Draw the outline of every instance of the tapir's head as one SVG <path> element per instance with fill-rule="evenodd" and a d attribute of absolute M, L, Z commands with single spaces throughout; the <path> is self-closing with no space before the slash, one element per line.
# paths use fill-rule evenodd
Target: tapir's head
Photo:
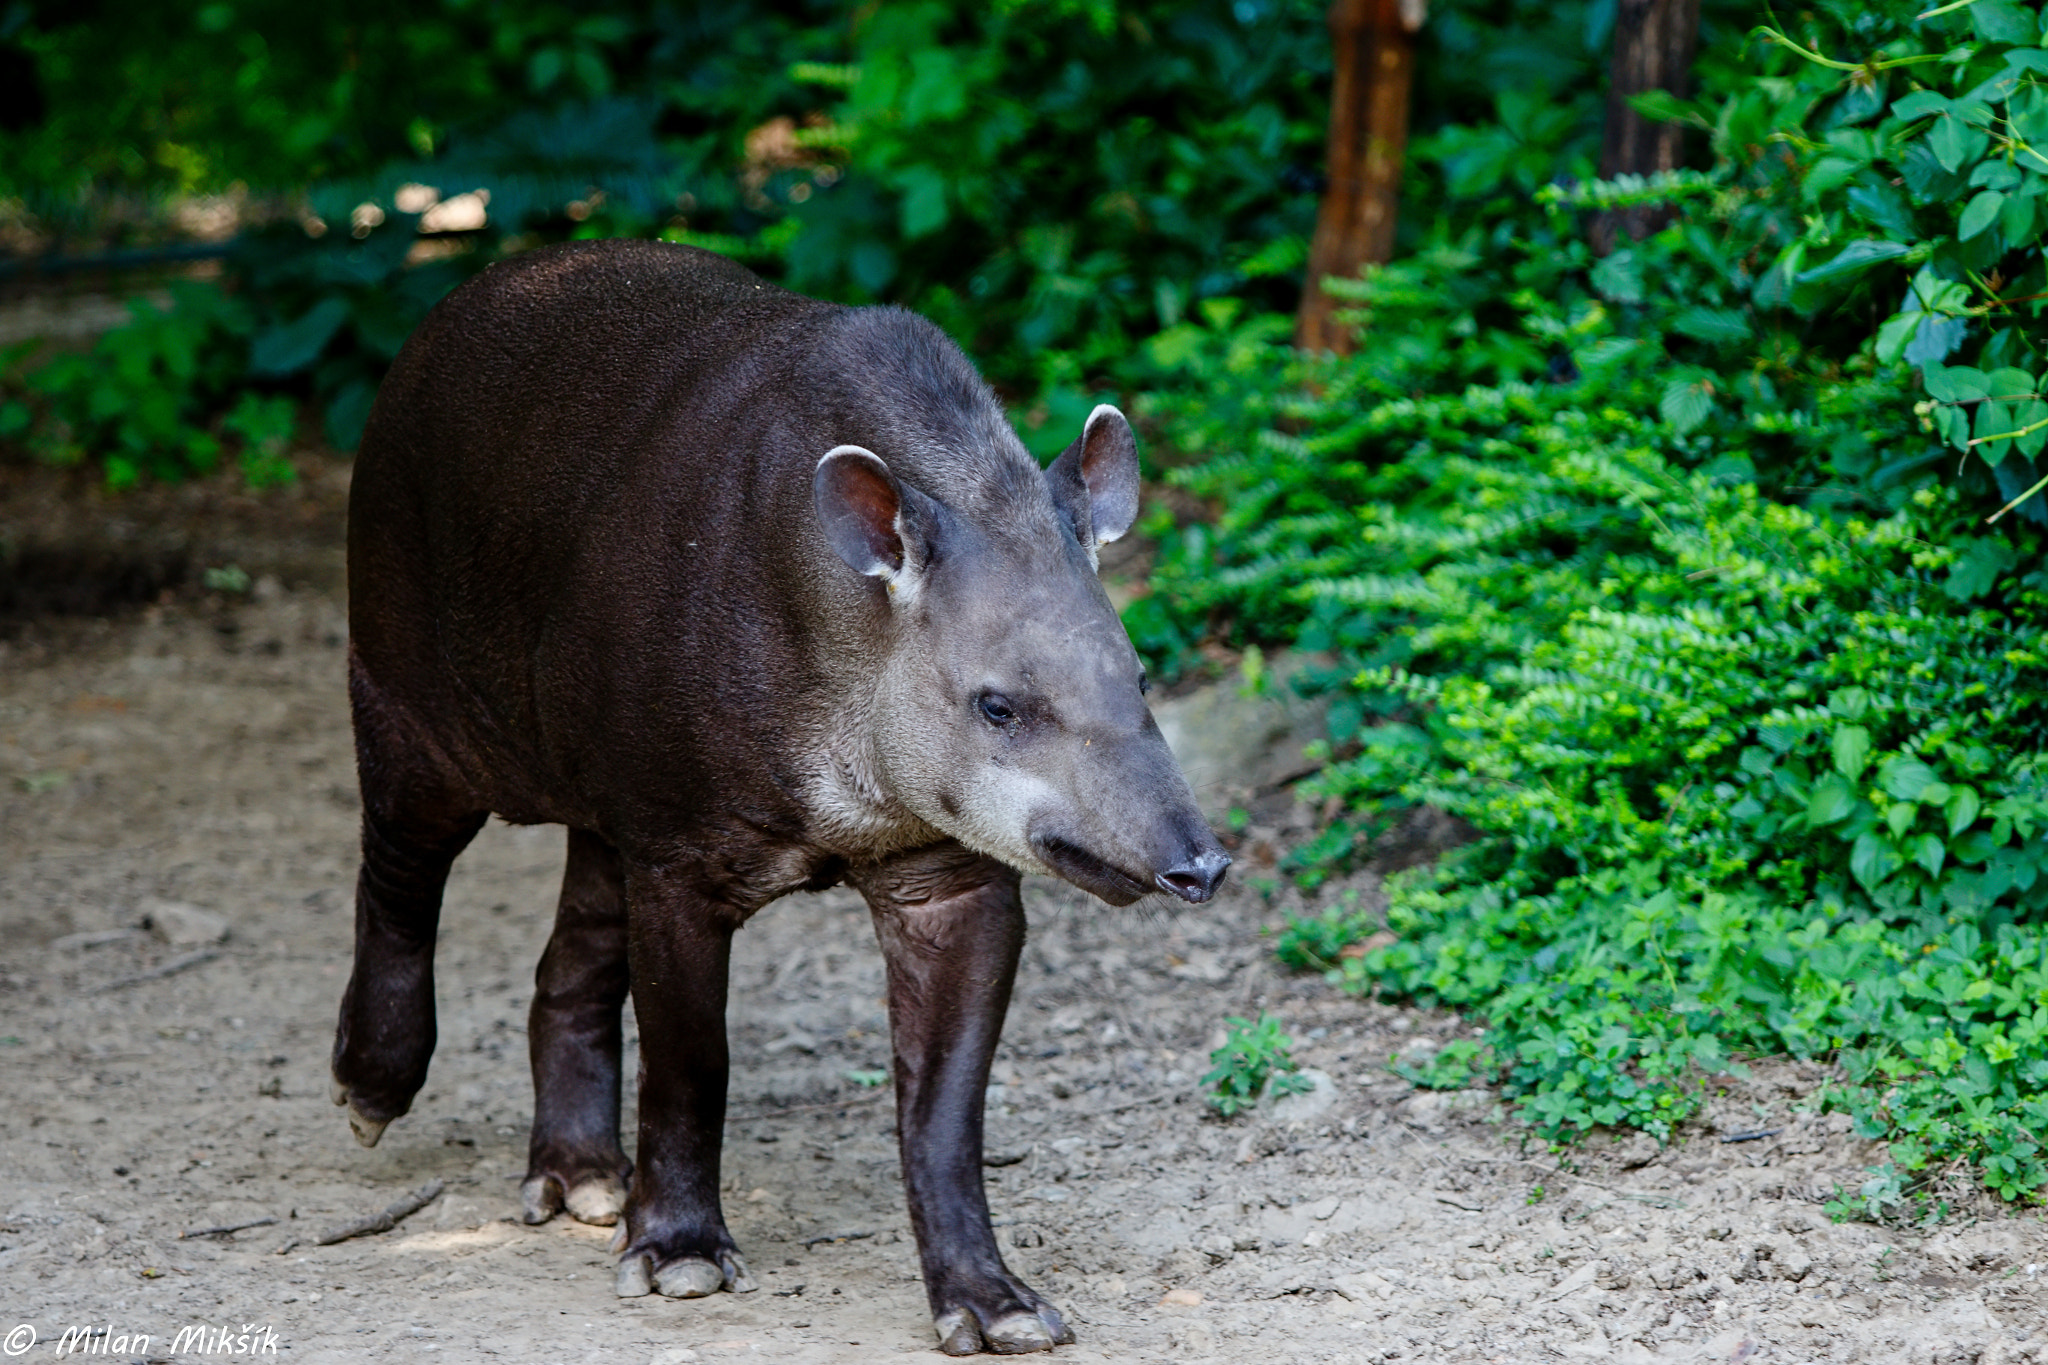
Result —
<path fill-rule="evenodd" d="M 926 822 L 970 847 L 1025 870 L 1051 872 L 1114 904 L 1126 904 L 1157 889 L 1196 904 L 1210 899 L 1231 861 L 1209 829 L 1147 706 L 1144 670 L 1096 575 L 1096 550 L 1126 532 L 1138 511 L 1136 442 L 1122 413 L 1107 405 L 1096 408 L 1079 438 L 1042 475 L 1016 450 L 1004 490 L 969 509 L 952 507 L 914 486 L 868 449 L 842 445 L 817 466 L 813 495 L 828 541 L 850 567 L 879 581 L 888 603 L 891 638 L 872 720 L 877 775 L 889 794 Z"/>

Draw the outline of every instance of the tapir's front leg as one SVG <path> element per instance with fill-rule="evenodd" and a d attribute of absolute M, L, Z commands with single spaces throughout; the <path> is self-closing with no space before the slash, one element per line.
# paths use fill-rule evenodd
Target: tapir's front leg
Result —
<path fill-rule="evenodd" d="M 954 1355 L 1043 1351 L 1073 1338 L 1056 1309 L 1010 1273 L 997 1250 L 984 1191 L 982 1170 L 984 1094 L 1026 931 L 1016 871 L 950 843 L 908 855 L 857 875 L 856 882 L 870 903 L 887 964 L 901 1158 L 910 1213 L 941 1350 Z"/>
<path fill-rule="evenodd" d="M 693 878 L 629 871 L 626 879 L 632 997 L 641 1035 L 638 1142 L 631 1186 L 617 1245 L 622 1251 L 616 1289 L 623 1298 L 656 1291 L 672 1297 L 697 1297 L 723 1289 L 744 1293 L 756 1288 L 724 1222 L 719 1197 L 719 1173 L 729 1064 L 725 1020 L 731 935 L 742 917 L 730 907 L 696 891 Z"/>

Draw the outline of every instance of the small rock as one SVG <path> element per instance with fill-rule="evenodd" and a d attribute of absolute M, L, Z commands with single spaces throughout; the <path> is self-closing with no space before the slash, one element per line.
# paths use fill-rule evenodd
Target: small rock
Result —
<path fill-rule="evenodd" d="M 1212 1234 L 1201 1242 L 1198 1248 L 1212 1264 L 1221 1264 L 1230 1260 L 1237 1249 L 1231 1238 L 1221 1234 Z"/>
<path fill-rule="evenodd" d="M 1270 1092 L 1260 1103 L 1274 1122 L 1289 1125 L 1311 1122 L 1327 1114 L 1337 1103 L 1339 1096 L 1334 1080 L 1325 1072 L 1315 1069 L 1304 1069 L 1296 1074 L 1310 1083 L 1310 1090 L 1273 1097 Z"/>
<path fill-rule="evenodd" d="M 1167 1291 L 1158 1302 L 1158 1307 L 1198 1307 L 1203 1301 L 1203 1296 L 1199 1291 L 1186 1288 L 1178 1288 Z"/>
<path fill-rule="evenodd" d="M 1813 1263 L 1811 1256 L 1801 1248 L 1795 1245 L 1776 1250 L 1771 1260 L 1771 1273 L 1779 1278 L 1794 1282 L 1804 1280 L 1811 1270 Z"/>
<path fill-rule="evenodd" d="M 1331 1285 L 1338 1294 L 1354 1302 L 1364 1302 L 1369 1295 L 1386 1301 L 1394 1296 L 1395 1288 L 1388 1280 L 1369 1271 L 1337 1276 Z"/>
<path fill-rule="evenodd" d="M 1657 1141 L 1647 1133 L 1638 1132 L 1614 1149 L 1613 1155 L 1617 1163 L 1625 1169 L 1635 1169 L 1654 1163 L 1664 1150 Z"/>
<path fill-rule="evenodd" d="M 1547 1297 L 1553 1300 L 1561 1299 L 1589 1286 L 1606 1271 L 1606 1263 L 1602 1261 L 1592 1261 L 1581 1265 L 1572 1271 L 1553 1288 Z"/>
<path fill-rule="evenodd" d="M 222 942 L 229 936 L 229 923 L 224 917 L 190 904 L 158 898 L 151 898 L 142 902 L 142 925 L 166 944 L 176 947 L 202 947 Z"/>

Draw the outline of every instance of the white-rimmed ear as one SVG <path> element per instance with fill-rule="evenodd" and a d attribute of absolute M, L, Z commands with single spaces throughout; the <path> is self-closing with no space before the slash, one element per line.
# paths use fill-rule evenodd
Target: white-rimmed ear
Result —
<path fill-rule="evenodd" d="M 837 555 L 856 572 L 883 579 L 894 590 L 916 576 L 928 558 L 928 539 L 935 523 L 936 504 L 915 489 L 901 483 L 878 456 L 863 447 L 842 444 L 823 456 L 814 473 L 814 504 L 825 535 Z"/>
<path fill-rule="evenodd" d="M 1136 519 L 1139 497 L 1139 462 L 1135 438 L 1125 416 L 1113 405 L 1101 404 L 1092 411 L 1079 438 L 1058 457 L 1046 472 L 1055 503 L 1066 515 L 1077 537 L 1091 551 L 1122 536 Z"/>

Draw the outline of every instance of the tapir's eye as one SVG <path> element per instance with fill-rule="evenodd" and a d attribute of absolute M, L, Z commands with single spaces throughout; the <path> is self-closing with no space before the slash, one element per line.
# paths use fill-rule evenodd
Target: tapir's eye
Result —
<path fill-rule="evenodd" d="M 976 705 L 984 719 L 992 725 L 999 727 L 1007 726 L 1016 719 L 1015 711 L 1008 699 L 997 693 L 989 692 L 981 695 L 977 700 Z"/>
<path fill-rule="evenodd" d="M 1139 683 L 1139 688 L 1141 695 L 1149 694 L 1150 688 L 1149 674 L 1142 670 L 1141 671 Z"/>

